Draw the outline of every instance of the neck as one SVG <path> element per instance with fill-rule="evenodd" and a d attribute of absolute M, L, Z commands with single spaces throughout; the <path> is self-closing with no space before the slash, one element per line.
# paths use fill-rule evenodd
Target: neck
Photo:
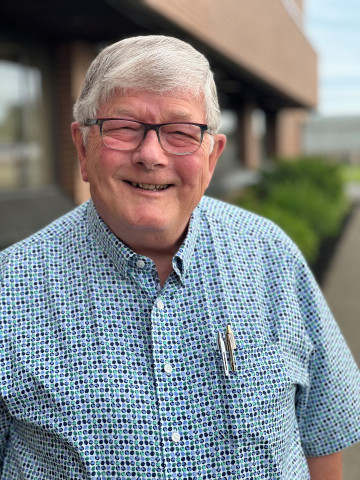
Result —
<path fill-rule="evenodd" d="M 172 271 L 172 259 L 180 247 L 185 235 L 184 233 L 176 242 L 166 242 L 164 238 L 160 236 L 155 238 L 146 236 L 141 238 L 141 243 L 134 245 L 134 243 L 130 244 L 126 243 L 134 252 L 152 259 L 155 264 L 159 276 L 161 287 L 165 284 L 166 280 Z M 123 238 L 119 237 L 123 242 Z M 147 238 L 147 242 L 143 241 Z"/>
<path fill-rule="evenodd" d="M 164 285 L 165 281 L 172 271 L 172 261 L 173 257 L 179 249 L 185 238 L 187 231 L 188 222 L 183 225 L 178 225 L 177 229 L 167 229 L 162 231 L 128 228 L 128 225 L 118 222 L 117 219 L 107 213 L 105 209 L 102 209 L 96 206 L 97 210 L 104 221 L 117 237 L 137 254 L 145 256 L 153 260 L 157 269 L 161 284 Z"/>
<path fill-rule="evenodd" d="M 161 252 L 157 251 L 151 251 L 147 250 L 147 251 L 141 254 L 146 256 L 152 259 L 155 264 L 159 278 L 161 286 L 164 286 L 165 282 L 172 271 L 172 261 L 173 257 L 176 252 L 172 253 L 164 251 Z"/>
<path fill-rule="evenodd" d="M 124 243 L 136 253 L 150 258 L 155 264 L 158 274 L 161 286 L 164 286 L 165 282 L 172 271 L 172 259 L 179 249 L 185 238 L 187 230 L 187 228 L 181 236 L 169 236 L 158 234 L 151 234 L 148 232 L 140 232 L 134 237 L 128 238 L 123 231 L 113 231 L 114 234 Z"/>

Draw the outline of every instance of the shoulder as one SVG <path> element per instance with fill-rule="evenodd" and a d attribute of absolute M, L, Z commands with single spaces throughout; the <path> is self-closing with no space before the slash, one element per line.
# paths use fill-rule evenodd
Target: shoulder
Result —
<path fill-rule="evenodd" d="M 200 214 L 203 219 L 208 223 L 213 235 L 217 235 L 227 240 L 233 244 L 244 245 L 250 244 L 254 247 L 264 247 L 273 249 L 286 251 L 292 256 L 302 259 L 302 256 L 294 243 L 284 232 L 281 228 L 271 221 L 253 213 L 236 206 L 214 199 L 204 196 L 199 206 Z"/>
<path fill-rule="evenodd" d="M 86 226 L 86 219 L 87 203 L 84 203 L 70 212 L 57 219 L 44 228 L 27 238 L 15 244 L 0 252 L 0 274 L 8 268 L 17 264 L 24 267 L 30 263 L 39 262 L 48 257 L 55 256 L 60 251 L 69 250 L 74 244 L 79 237 Z"/>

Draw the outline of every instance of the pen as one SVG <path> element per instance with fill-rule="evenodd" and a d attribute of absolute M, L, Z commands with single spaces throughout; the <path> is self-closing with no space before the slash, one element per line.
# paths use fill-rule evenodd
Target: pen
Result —
<path fill-rule="evenodd" d="M 218 333 L 218 345 L 221 355 L 224 372 L 225 376 L 228 377 L 229 375 L 229 371 L 227 359 L 225 344 L 221 333 L 219 331 Z"/>
<path fill-rule="evenodd" d="M 236 349 L 236 345 L 234 335 L 230 325 L 228 323 L 226 330 L 226 344 L 227 350 L 229 354 L 230 364 L 232 372 L 236 372 L 236 363 L 235 359 L 234 350 Z"/>

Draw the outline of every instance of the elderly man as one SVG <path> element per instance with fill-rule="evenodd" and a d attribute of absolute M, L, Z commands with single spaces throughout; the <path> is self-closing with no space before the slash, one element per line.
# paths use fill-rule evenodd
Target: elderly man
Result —
<path fill-rule="evenodd" d="M 72 132 L 84 181 L 90 184 L 91 200 L 28 239 L 1 253 L 0 420 L 1 480 L 134 479 L 234 479 L 339 480 L 341 476 L 341 450 L 360 439 L 360 386 L 358 369 L 299 251 L 275 225 L 240 209 L 203 196 L 225 145 L 225 137 L 217 133 L 220 117 L 214 81 L 206 58 L 186 43 L 162 35 L 126 39 L 103 50 L 90 66 L 81 95 L 75 106 Z"/>

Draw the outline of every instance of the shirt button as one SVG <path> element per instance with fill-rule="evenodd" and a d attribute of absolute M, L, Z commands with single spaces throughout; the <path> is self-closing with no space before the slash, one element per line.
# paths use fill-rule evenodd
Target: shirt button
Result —
<path fill-rule="evenodd" d="M 145 262 L 144 261 L 140 259 L 141 260 L 137 260 L 136 265 L 137 267 L 141 269 L 144 268 L 145 264 Z"/>
<path fill-rule="evenodd" d="M 164 365 L 164 369 L 167 374 L 171 374 L 173 369 L 174 368 L 170 365 L 172 364 L 168 364 L 168 363 Z"/>
<path fill-rule="evenodd" d="M 165 306 L 163 301 L 160 299 L 159 299 L 156 304 L 158 309 L 163 310 Z"/>
<path fill-rule="evenodd" d="M 181 438 L 179 433 L 178 432 L 174 432 L 171 437 L 173 442 L 177 443 L 180 442 L 180 438 Z"/>

